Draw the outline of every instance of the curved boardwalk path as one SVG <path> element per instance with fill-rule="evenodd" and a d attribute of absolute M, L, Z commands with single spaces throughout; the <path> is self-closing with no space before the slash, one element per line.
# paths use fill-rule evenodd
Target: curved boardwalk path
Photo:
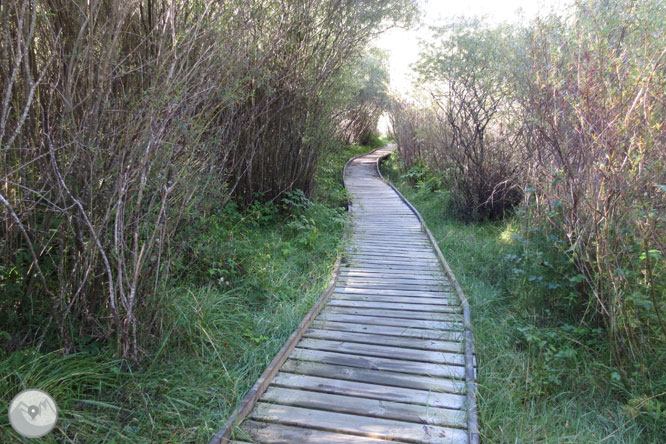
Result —
<path fill-rule="evenodd" d="M 337 279 L 321 302 L 292 337 L 293 346 L 282 348 L 283 360 L 274 361 L 275 372 L 264 374 L 227 425 L 210 443 L 242 443 L 325 444 L 438 443 L 474 443 L 477 435 L 468 433 L 468 405 L 462 307 L 417 216 L 378 175 L 376 163 L 394 148 L 390 146 L 352 160 L 346 169 L 345 183 L 352 195 L 353 230 L 349 250 L 340 267 Z M 226 439 L 240 420 L 232 441 Z"/>

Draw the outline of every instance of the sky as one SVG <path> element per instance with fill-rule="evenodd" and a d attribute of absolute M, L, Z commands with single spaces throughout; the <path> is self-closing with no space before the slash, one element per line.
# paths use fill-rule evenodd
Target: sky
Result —
<path fill-rule="evenodd" d="M 458 16 L 486 16 L 489 23 L 514 22 L 528 21 L 539 15 L 543 15 L 551 10 L 562 11 L 570 1 L 566 0 L 419 0 L 419 4 L 424 12 L 424 22 L 420 29 L 416 26 L 411 30 L 394 29 L 385 33 L 375 42 L 376 46 L 388 52 L 392 92 L 405 96 L 411 96 L 411 70 L 409 65 L 417 61 L 419 49 L 418 41 L 427 35 L 427 27 Z"/>

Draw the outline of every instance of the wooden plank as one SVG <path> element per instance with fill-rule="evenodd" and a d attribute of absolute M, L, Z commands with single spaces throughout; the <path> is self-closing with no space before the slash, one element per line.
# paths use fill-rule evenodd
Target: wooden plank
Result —
<path fill-rule="evenodd" d="M 381 223 L 385 223 L 385 221 L 364 225 L 353 224 L 354 233 L 366 234 L 378 229 L 381 226 L 382 233 L 388 238 L 400 238 L 404 239 L 409 236 L 410 237 L 423 233 L 420 227 L 408 228 L 393 228 L 387 225 L 382 226 Z"/>
<path fill-rule="evenodd" d="M 378 289 L 367 289 L 352 287 L 348 287 L 341 289 L 336 287 L 335 293 L 358 294 L 392 295 L 395 296 L 413 296 L 436 297 L 449 297 L 453 295 L 451 292 L 443 291 L 404 290 Z"/>
<path fill-rule="evenodd" d="M 399 258 L 379 257 L 363 256 L 351 254 L 346 254 L 347 264 L 359 266 L 390 267 L 395 267 L 407 269 L 421 270 L 431 272 L 439 270 L 437 263 L 432 261 L 418 260 L 410 258 Z"/>
<path fill-rule="evenodd" d="M 401 236 L 376 235 L 369 233 L 361 233 L 357 232 L 353 234 L 353 241 L 361 244 L 365 243 L 372 244 L 381 244 L 387 246 L 405 246 L 422 248 L 427 245 L 427 238 L 421 234 L 414 236 L 414 235 L 407 237 Z"/>
<path fill-rule="evenodd" d="M 450 330 L 455 331 L 462 331 L 463 327 L 462 322 L 446 322 L 392 318 L 384 317 L 379 317 L 352 315 L 343 314 L 328 312 L 322 312 L 317 318 L 318 320 L 374 325 L 378 325 L 418 329 Z"/>
<path fill-rule="evenodd" d="M 284 405 L 358 415 L 402 421 L 460 428 L 464 428 L 466 424 L 466 417 L 464 411 L 453 409 L 394 402 L 340 395 L 270 386 L 262 397 L 262 401 Z"/>
<path fill-rule="evenodd" d="M 420 265 L 431 265 L 438 267 L 439 265 L 435 258 L 430 259 L 428 258 L 404 257 L 397 255 L 388 256 L 386 255 L 374 255 L 358 253 L 348 253 L 347 256 L 352 261 L 361 261 L 369 263 L 386 264 L 399 264 Z"/>
<path fill-rule="evenodd" d="M 308 390 L 308 391 L 387 401 L 406 403 L 417 405 L 455 409 L 463 409 L 465 397 L 463 393 L 444 392 L 382 385 L 374 381 L 368 382 L 360 382 L 334 378 L 330 378 L 299 374 L 281 372 L 275 377 L 274 386 L 286 388 Z"/>
<path fill-rule="evenodd" d="M 405 297 L 397 296 L 384 296 L 378 295 L 352 294 L 336 293 L 334 292 L 331 297 L 331 300 L 350 300 L 357 301 L 380 302 L 411 304 L 425 303 L 425 304 L 449 306 L 459 306 L 459 301 L 449 298 L 440 297 L 434 298 L 406 296 Z"/>
<path fill-rule="evenodd" d="M 375 251 L 398 252 L 396 253 L 407 252 L 422 252 L 428 246 L 422 245 L 416 241 L 414 243 L 395 241 L 384 240 L 382 241 L 377 241 L 365 240 L 361 238 L 355 238 L 352 244 L 347 251 L 364 251 L 372 249 Z"/>
<path fill-rule="evenodd" d="M 357 301 L 341 299 L 330 299 L 327 304 L 329 306 L 339 306 L 359 308 L 368 308 L 407 311 L 423 311 L 445 313 L 458 313 L 462 311 L 462 308 L 458 306 L 422 304 L 416 303 L 402 303 L 366 301 Z"/>
<path fill-rule="evenodd" d="M 414 269 L 387 268 L 385 267 L 371 267 L 369 266 L 364 268 L 346 264 L 341 269 L 341 273 L 351 276 L 356 275 L 372 277 L 392 276 L 398 278 L 410 278 L 408 277 L 430 280 L 435 280 L 439 282 L 446 282 L 440 270 L 431 271 Z"/>
<path fill-rule="evenodd" d="M 400 246 L 427 248 L 429 244 L 427 237 L 423 233 L 419 233 L 418 235 L 411 238 L 395 239 L 387 239 L 386 235 L 379 229 L 373 232 L 364 233 L 355 233 L 353 237 L 353 242 L 376 244 L 379 246 L 390 246 L 394 243 Z"/>
<path fill-rule="evenodd" d="M 464 379 L 464 367 L 453 365 L 434 364 L 401 360 L 397 359 L 373 357 L 353 355 L 342 353 L 296 348 L 291 357 L 300 360 L 311 361 L 346 366 L 372 369 L 446 378 L 460 379 Z"/>
<path fill-rule="evenodd" d="M 394 269 L 398 269 L 420 271 L 432 273 L 441 271 L 436 263 L 414 263 L 411 261 L 384 261 L 373 259 L 358 257 L 348 256 L 345 257 L 347 265 L 359 268 L 373 268 Z"/>
<path fill-rule="evenodd" d="M 274 422 L 287 425 L 308 428 L 318 428 L 337 433 L 355 434 L 374 438 L 400 440 L 420 444 L 459 444 L 467 442 L 466 432 L 459 429 L 398 421 L 331 412 L 324 412 L 317 410 L 259 402 L 251 414 L 252 419 L 267 422 Z"/>
<path fill-rule="evenodd" d="M 340 281 L 335 287 L 340 289 L 349 288 L 359 288 L 378 289 L 397 290 L 420 291 L 440 291 L 445 289 L 444 285 L 436 284 L 425 284 L 411 283 L 407 284 L 393 283 L 387 281 L 383 282 L 368 282 L 352 280 L 353 281 Z"/>
<path fill-rule="evenodd" d="M 396 444 L 395 441 L 390 441 L 347 434 L 342 434 L 307 428 L 287 426 L 280 424 L 253 421 L 249 420 L 243 423 L 242 428 L 247 433 L 254 439 L 256 443 L 267 444 Z"/>
<path fill-rule="evenodd" d="M 311 324 L 311 328 L 351 332 L 403 337 L 409 337 L 447 341 L 462 341 L 463 335 L 461 331 L 439 330 L 424 329 L 411 327 L 375 325 L 341 322 L 337 322 L 325 320 L 319 318 Z"/>
<path fill-rule="evenodd" d="M 408 249 L 417 248 L 422 249 L 430 247 L 426 239 L 416 239 L 390 240 L 378 237 L 357 235 L 352 238 L 355 245 L 371 247 L 387 248 Z"/>
<path fill-rule="evenodd" d="M 346 268 L 364 269 L 375 270 L 380 270 L 394 272 L 410 273 L 419 274 L 417 273 L 432 275 L 432 274 L 441 273 L 441 269 L 436 266 L 431 266 L 413 265 L 408 263 L 396 264 L 379 264 L 358 260 L 353 262 L 351 258 L 345 257 L 343 262 Z"/>
<path fill-rule="evenodd" d="M 462 315 L 453 313 L 439 313 L 416 311 L 405 311 L 347 307 L 340 307 L 327 305 L 324 311 L 327 312 L 340 314 L 353 315 L 376 317 L 382 317 L 406 319 L 437 321 L 446 321 L 463 322 Z"/>
<path fill-rule="evenodd" d="M 441 341 L 437 340 L 408 337 L 390 336 L 364 333 L 348 332 L 333 330 L 311 328 L 305 332 L 304 337 L 337 341 L 341 341 L 380 345 L 405 348 L 433 351 L 443 351 L 457 353 L 462 353 L 463 349 L 462 342 L 450 341 Z"/>
<path fill-rule="evenodd" d="M 339 285 L 365 284 L 366 285 L 394 285 L 398 287 L 406 286 L 427 287 L 436 290 L 440 290 L 444 287 L 450 287 L 447 281 L 414 274 L 410 277 L 402 277 L 392 276 L 390 272 L 384 272 L 384 276 L 353 276 L 345 275 L 340 278 Z M 409 273 L 402 273 L 407 275 Z"/>
<path fill-rule="evenodd" d="M 339 275 L 339 282 L 347 282 L 351 281 L 366 282 L 380 282 L 389 281 L 400 284 L 409 284 L 411 283 L 431 285 L 448 285 L 447 280 L 442 276 L 435 276 L 437 275 L 427 276 L 419 275 L 404 273 L 405 274 L 393 273 L 377 273 L 346 270 Z"/>
<path fill-rule="evenodd" d="M 399 240 L 390 240 L 385 238 L 381 240 L 375 239 L 365 238 L 361 236 L 354 236 L 351 243 L 346 247 L 352 249 L 366 249 L 372 251 L 391 251 L 435 254 L 426 239 L 410 241 L 409 239 Z"/>
<path fill-rule="evenodd" d="M 348 253 L 365 256 L 382 257 L 407 258 L 413 258 L 421 260 L 427 259 L 436 261 L 437 259 L 433 252 L 414 248 L 409 250 L 406 249 L 400 250 L 393 248 L 363 248 L 355 244 L 346 249 L 347 254 Z"/>
<path fill-rule="evenodd" d="M 430 392 L 437 392 L 457 394 L 461 395 L 465 393 L 465 383 L 458 380 L 393 372 L 342 366 L 290 359 L 282 365 L 281 372 L 286 372 L 342 380 L 361 382 L 392 387 L 399 387 Z"/>
<path fill-rule="evenodd" d="M 382 357 L 410 361 L 454 365 L 464 365 L 464 355 L 457 353 L 435 351 L 430 351 L 415 349 L 353 342 L 311 338 L 304 338 L 299 342 L 298 347 L 306 349 L 337 352 L 370 357 Z"/>
<path fill-rule="evenodd" d="M 342 283 L 349 279 L 398 279 L 419 280 L 427 284 L 436 284 L 444 287 L 444 292 L 453 293 L 447 288 L 448 284 L 446 280 L 442 280 L 436 275 L 425 272 L 417 272 L 416 270 L 398 269 L 366 268 L 347 266 L 343 271 L 340 277 Z"/>

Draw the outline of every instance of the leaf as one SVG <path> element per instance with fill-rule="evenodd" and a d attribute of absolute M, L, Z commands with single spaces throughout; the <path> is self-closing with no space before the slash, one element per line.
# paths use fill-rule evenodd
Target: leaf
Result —
<path fill-rule="evenodd" d="M 584 281 L 585 277 L 583 274 L 578 274 L 570 278 L 569 279 L 571 283 L 578 284 Z"/>
<path fill-rule="evenodd" d="M 657 260 L 661 258 L 662 254 L 660 250 L 652 249 L 653 250 L 648 250 L 647 254 L 649 254 L 650 258 Z M 646 260 L 647 256 L 645 251 L 644 251 L 640 254 L 639 259 L 642 260 Z"/>

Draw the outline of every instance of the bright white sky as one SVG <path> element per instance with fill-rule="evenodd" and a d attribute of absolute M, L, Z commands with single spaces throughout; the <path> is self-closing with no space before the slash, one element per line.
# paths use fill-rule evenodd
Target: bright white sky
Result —
<path fill-rule="evenodd" d="M 417 61 L 419 50 L 418 40 L 427 36 L 427 27 L 457 16 L 486 16 L 490 23 L 511 22 L 517 23 L 530 20 L 539 15 L 544 15 L 553 10 L 559 12 L 563 11 L 571 1 L 563 0 L 419 0 L 419 4 L 425 13 L 424 22 L 420 29 L 416 26 L 410 30 L 394 29 L 383 34 L 376 42 L 376 46 L 388 52 L 392 91 L 401 95 L 409 96 L 411 91 L 411 69 L 409 65 Z"/>

